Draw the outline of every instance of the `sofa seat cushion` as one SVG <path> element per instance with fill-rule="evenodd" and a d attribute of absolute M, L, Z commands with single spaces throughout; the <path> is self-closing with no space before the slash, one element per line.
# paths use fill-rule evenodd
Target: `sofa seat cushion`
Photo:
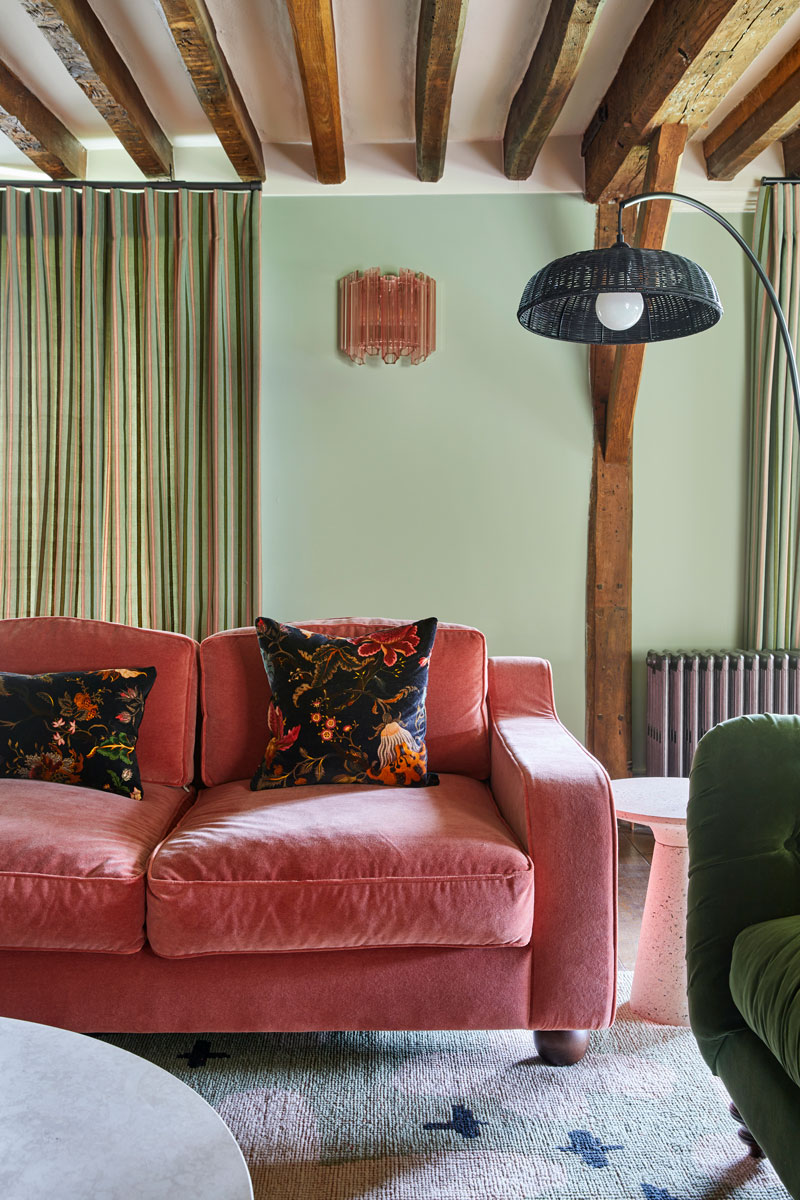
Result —
<path fill-rule="evenodd" d="M 532 924 L 532 865 L 503 821 L 485 784 L 463 776 L 441 775 L 440 787 L 396 788 L 381 786 L 310 785 L 282 791 L 252 792 L 247 778 L 202 791 L 193 807 L 156 852 L 148 874 L 148 940 L 157 954 L 168 957 L 223 953 L 270 952 L 389 946 L 521 946 L 529 942 Z"/>
<path fill-rule="evenodd" d="M 734 943 L 730 974 L 731 993 L 736 1005 L 749 1028 L 760 1037 L 796 1084 L 800 1087 L 800 914 L 755 924 L 742 931 Z"/>
<path fill-rule="evenodd" d="M 178 818 L 191 796 L 183 789 L 145 782 L 141 801 L 78 786 L 29 780 L 1 779 L 0 784 L 0 948 L 87 951 L 128 954 L 137 952 L 144 944 L 145 904 L 145 874 L 151 853 Z"/>

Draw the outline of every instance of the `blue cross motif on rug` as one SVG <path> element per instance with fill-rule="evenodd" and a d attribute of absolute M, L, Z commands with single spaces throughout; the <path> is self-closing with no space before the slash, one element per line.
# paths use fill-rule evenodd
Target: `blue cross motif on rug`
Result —
<path fill-rule="evenodd" d="M 568 1133 L 570 1145 L 566 1147 L 561 1146 L 556 1147 L 563 1152 L 575 1154 L 580 1156 L 585 1165 L 595 1168 L 602 1168 L 609 1165 L 607 1151 L 625 1149 L 622 1144 L 606 1145 L 602 1143 L 591 1133 L 585 1130 L 573 1130 Z"/>
<path fill-rule="evenodd" d="M 452 1108 L 452 1116 L 450 1122 L 433 1122 L 424 1124 L 423 1128 L 427 1130 L 454 1130 L 463 1138 L 477 1138 L 480 1134 L 480 1126 L 488 1124 L 488 1122 L 476 1120 L 471 1109 L 455 1104 Z"/>
<path fill-rule="evenodd" d="M 187 1059 L 187 1067 L 194 1068 L 206 1065 L 209 1059 L 220 1059 L 231 1057 L 227 1052 L 213 1052 L 211 1049 L 211 1042 L 203 1039 L 197 1039 L 194 1043 L 190 1051 L 179 1053 L 176 1057 Z"/>
<path fill-rule="evenodd" d="M 677 1200 L 667 1190 L 643 1183 L 642 1190 L 646 1200 Z"/>

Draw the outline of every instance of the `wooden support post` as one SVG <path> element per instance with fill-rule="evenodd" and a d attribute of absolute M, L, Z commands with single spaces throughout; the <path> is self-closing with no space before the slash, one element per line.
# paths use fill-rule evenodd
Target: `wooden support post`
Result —
<path fill-rule="evenodd" d="M 631 605 L 632 476 L 630 460 L 606 465 L 603 454 L 608 406 L 616 349 L 613 345 L 590 346 L 589 369 L 594 418 L 594 442 L 589 512 L 586 613 L 586 745 L 615 779 L 630 773 L 631 748 L 630 733 Z M 598 203 L 594 247 L 598 249 L 614 244 L 617 234 L 617 203 Z M 623 228 L 628 241 L 636 218 L 632 209 L 623 213 Z"/>
<path fill-rule="evenodd" d="M 587 570 L 586 661 L 586 740 L 588 748 L 604 765 L 613 779 L 629 775 L 632 762 L 631 719 L 632 468 L 633 421 L 644 356 L 644 345 L 623 346 L 593 346 L 590 352 L 590 378 L 594 416 L 594 445 L 590 502 Z M 665 126 L 658 130 L 649 149 L 644 191 L 672 191 L 686 139 L 685 126 Z M 664 243 L 670 202 L 655 201 L 623 212 L 623 230 L 627 241 L 636 220 L 635 245 L 659 249 Z M 595 248 L 611 245 L 617 236 L 617 204 L 597 204 Z"/>
<path fill-rule="evenodd" d="M 606 768 L 613 779 L 631 774 L 631 616 L 632 465 L 630 457 L 626 462 L 604 463 L 600 441 L 594 441 L 590 506 L 587 581 L 587 637 L 586 654 L 587 746 Z"/>
<path fill-rule="evenodd" d="M 640 343 L 617 348 L 609 395 L 604 448 L 605 462 L 625 461 L 630 454 L 636 401 L 643 367 L 645 346 Z M 664 125 L 656 131 L 649 147 L 643 191 L 673 191 L 687 136 L 687 126 L 680 124 Z M 670 202 L 658 200 L 641 205 L 637 210 L 634 243 L 639 248 L 660 249 L 664 245 L 671 206 Z"/>

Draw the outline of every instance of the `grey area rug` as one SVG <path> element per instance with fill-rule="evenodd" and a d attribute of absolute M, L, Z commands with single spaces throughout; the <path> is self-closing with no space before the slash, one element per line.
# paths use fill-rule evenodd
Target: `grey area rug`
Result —
<path fill-rule="evenodd" d="M 723 1087 L 708 1073 L 689 1031 L 640 1021 L 622 1002 L 614 1029 L 594 1034 L 588 1056 L 574 1068 L 547 1068 L 534 1055 L 531 1034 L 524 1032 L 112 1035 L 103 1039 L 148 1059 L 195 1088 L 222 1116 L 238 1140 L 251 1171 L 256 1200 L 586 1200 L 590 1197 L 629 1200 L 785 1200 L 788 1195 L 768 1163 L 751 1159 L 737 1137 Z M 621 1000 L 629 995 L 630 973 L 622 973 Z"/>

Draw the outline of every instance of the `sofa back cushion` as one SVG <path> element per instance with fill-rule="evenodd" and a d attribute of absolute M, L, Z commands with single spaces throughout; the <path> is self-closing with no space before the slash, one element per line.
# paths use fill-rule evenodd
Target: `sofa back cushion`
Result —
<path fill-rule="evenodd" d="M 194 752 L 197 708 L 198 644 L 192 639 L 180 634 L 137 628 L 115 623 L 76 618 L 43 616 L 0 620 L 0 671 L 31 674 L 70 670 L 92 670 L 114 667 L 156 667 L 157 677 L 147 699 L 135 749 L 142 780 L 178 787 L 191 783 L 194 775 Z"/>
<path fill-rule="evenodd" d="M 211 635 L 201 645 L 201 775 L 206 787 L 251 777 L 263 756 L 268 736 L 266 718 L 270 692 L 254 626 Z M 458 773 L 480 779 L 489 776 L 489 745 L 487 707 L 487 659 L 484 635 L 471 627 L 439 623 L 429 668 L 426 741 L 429 771 Z M 351 618 L 292 622 L 310 630 L 343 637 L 362 637 L 372 628 L 404 625 L 409 621 Z"/>

